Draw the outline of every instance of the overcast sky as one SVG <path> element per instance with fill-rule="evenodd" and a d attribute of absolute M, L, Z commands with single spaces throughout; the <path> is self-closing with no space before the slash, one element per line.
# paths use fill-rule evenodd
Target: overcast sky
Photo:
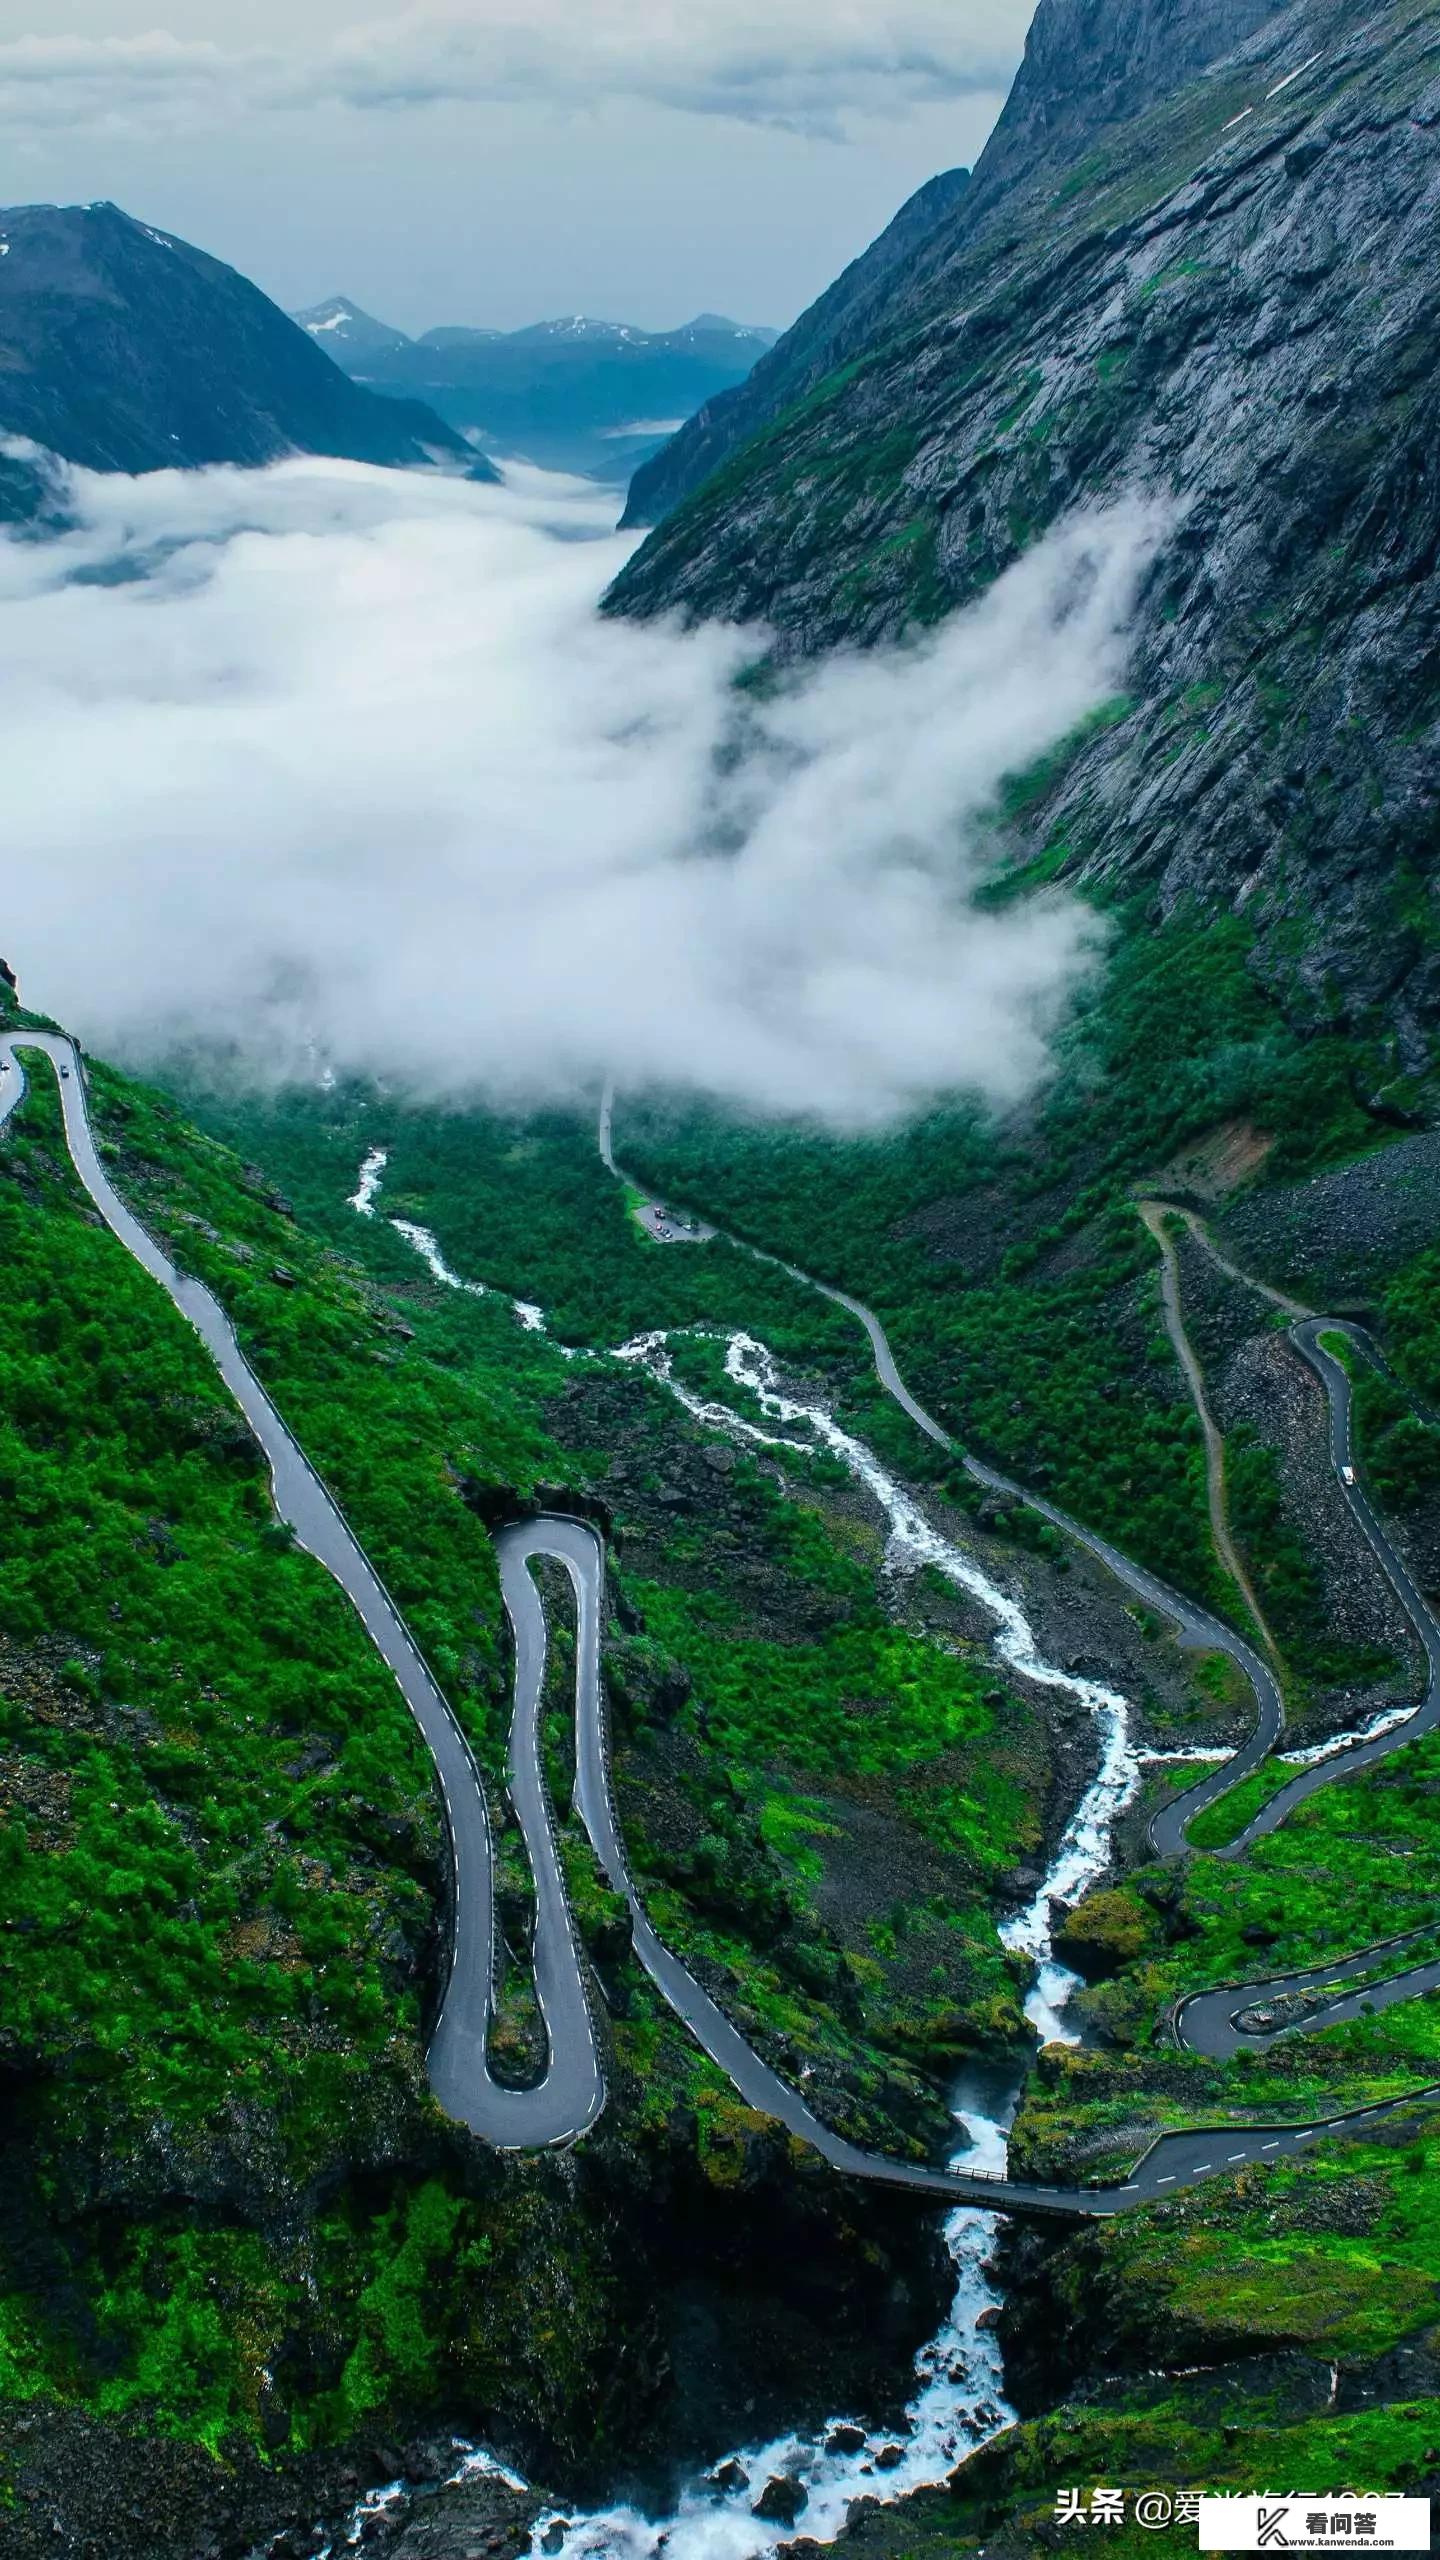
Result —
<path fill-rule="evenodd" d="M 387 13 L 358 0 L 13 0 L 0 0 L 0 129 L 11 201 L 110 199 L 235 263 L 290 308 L 338 290 L 412 331 L 443 322 L 512 326 L 575 309 L 663 328 L 706 308 L 780 326 L 792 319 L 927 176 L 977 156 L 1018 61 L 1033 0 L 422 0 Z"/>

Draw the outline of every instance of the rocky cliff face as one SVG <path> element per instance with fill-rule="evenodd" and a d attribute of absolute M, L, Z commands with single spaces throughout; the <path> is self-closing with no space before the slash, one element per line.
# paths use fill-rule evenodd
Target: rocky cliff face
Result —
<path fill-rule="evenodd" d="M 1304 8 L 1277 11 L 1276 0 L 1040 0 L 1010 97 L 979 165 L 969 221 L 976 229 L 1010 193 L 1046 174 L 1055 180 L 1111 132 L 1211 70 L 1281 14 L 1300 32 Z"/>
<path fill-rule="evenodd" d="M 1360 25 L 1336 8 L 1281 13 L 1231 55 L 1089 147 L 1057 187 L 1049 170 L 1004 195 L 953 254 L 901 275 L 864 353 L 752 441 L 651 537 L 614 590 L 613 608 L 641 615 L 671 609 L 771 622 L 782 656 L 886 639 L 966 602 L 1077 502 L 1160 493 L 1176 512 L 1140 614 L 1129 715 L 1083 744 L 1030 802 L 1022 851 L 1054 874 L 1153 882 L 1163 911 L 1187 894 L 1245 910 L 1260 930 L 1259 964 L 1299 1021 L 1383 1019 L 1394 1031 L 1394 1107 L 1426 1063 L 1440 1004 L 1440 924 L 1430 892 L 1437 775 L 1440 495 L 1435 468 L 1440 324 L 1433 245 L 1440 188 L 1440 12 L 1431 0 L 1401 0 Z M 1126 12 L 1160 39 L 1168 11 Z"/>
<path fill-rule="evenodd" d="M 1058 181 L 1084 149 L 1206 69 L 1275 15 L 1275 0 L 1040 0 L 1015 85 L 975 173 L 958 168 L 929 181 L 905 204 L 887 229 L 780 341 L 741 389 L 710 402 L 634 479 L 625 521 L 630 526 L 653 524 L 693 493 L 732 453 L 777 419 L 829 372 L 877 342 L 906 310 L 923 306 L 927 280 L 975 242 L 1010 200 L 1045 174 Z"/>
<path fill-rule="evenodd" d="M 184 242 L 151 229 L 109 204 L 70 207 L 36 206 L 0 211 L 0 434 L 23 437 L 89 469 L 131 472 L 217 463 L 264 464 L 294 450 L 400 466 L 445 456 L 475 468 L 479 459 L 458 435 L 419 403 L 383 400 L 351 382 L 308 336 L 241 275 Z M 34 514 L 38 482 L 22 462 L 7 459 L 0 477 L 0 516 Z"/>
<path fill-rule="evenodd" d="M 740 445 L 788 408 L 852 353 L 868 345 L 903 269 L 965 197 L 971 175 L 963 167 L 936 176 L 909 199 L 886 230 L 759 362 L 748 379 L 705 401 L 683 430 L 634 474 L 623 526 L 650 525 L 672 510 Z"/>

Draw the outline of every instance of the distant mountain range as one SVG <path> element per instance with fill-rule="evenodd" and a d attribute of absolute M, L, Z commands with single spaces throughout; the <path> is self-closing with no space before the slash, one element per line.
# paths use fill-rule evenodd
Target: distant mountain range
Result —
<path fill-rule="evenodd" d="M 705 312 L 676 330 L 659 333 L 585 315 L 569 315 L 507 333 L 485 328 L 439 327 L 414 340 L 341 295 L 294 314 L 296 321 L 358 384 L 393 397 L 421 398 L 453 427 L 493 449 L 621 485 L 693 412 L 745 380 L 758 359 L 775 343 L 776 332 Z"/>
<path fill-rule="evenodd" d="M 0 211 L 0 435 L 20 436 L 93 470 L 133 473 L 218 463 L 261 465 L 294 450 L 402 467 L 440 459 L 492 478 L 493 470 L 454 428 L 418 402 L 381 398 L 357 384 L 256 287 L 227 265 L 107 203 L 78 206 L 33 205 Z M 46 503 L 46 472 L 23 457 L 0 455 L 0 519 L 29 518 Z"/>

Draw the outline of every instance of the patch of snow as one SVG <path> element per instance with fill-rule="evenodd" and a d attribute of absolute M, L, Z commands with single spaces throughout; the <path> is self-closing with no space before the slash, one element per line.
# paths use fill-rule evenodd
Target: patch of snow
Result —
<path fill-rule="evenodd" d="M 1316 52 L 1309 57 L 1299 66 L 1276 83 L 1266 94 L 1266 102 L 1285 91 L 1324 58 L 1322 52 Z"/>

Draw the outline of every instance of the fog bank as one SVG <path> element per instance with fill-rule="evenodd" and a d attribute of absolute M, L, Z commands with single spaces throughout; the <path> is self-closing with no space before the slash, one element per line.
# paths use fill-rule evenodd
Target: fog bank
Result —
<path fill-rule="evenodd" d="M 997 784 L 1050 748 L 1122 681 L 1127 619 L 1159 526 L 1139 505 L 1072 520 L 922 648 L 832 660 L 769 702 L 735 689 L 763 636 L 601 622 L 594 605 L 628 552 L 590 488 L 522 470 L 506 489 L 299 459 L 268 470 L 71 478 L 75 527 L 54 540 L 0 539 L 0 750 L 7 783 L 0 938 L 26 993 L 99 1048 L 143 1063 L 196 1034 L 237 1042 L 259 1073 L 296 1069 L 313 1043 L 335 1070 L 377 1073 L 431 1095 L 551 1101 L 591 1090 L 601 1077 L 704 1094 L 746 1108 L 873 1126 L 960 1087 L 1008 1103 L 1043 1071 L 1047 1038 L 1093 951 L 1085 912 L 1065 899 L 987 916 L 970 904 Z"/>

